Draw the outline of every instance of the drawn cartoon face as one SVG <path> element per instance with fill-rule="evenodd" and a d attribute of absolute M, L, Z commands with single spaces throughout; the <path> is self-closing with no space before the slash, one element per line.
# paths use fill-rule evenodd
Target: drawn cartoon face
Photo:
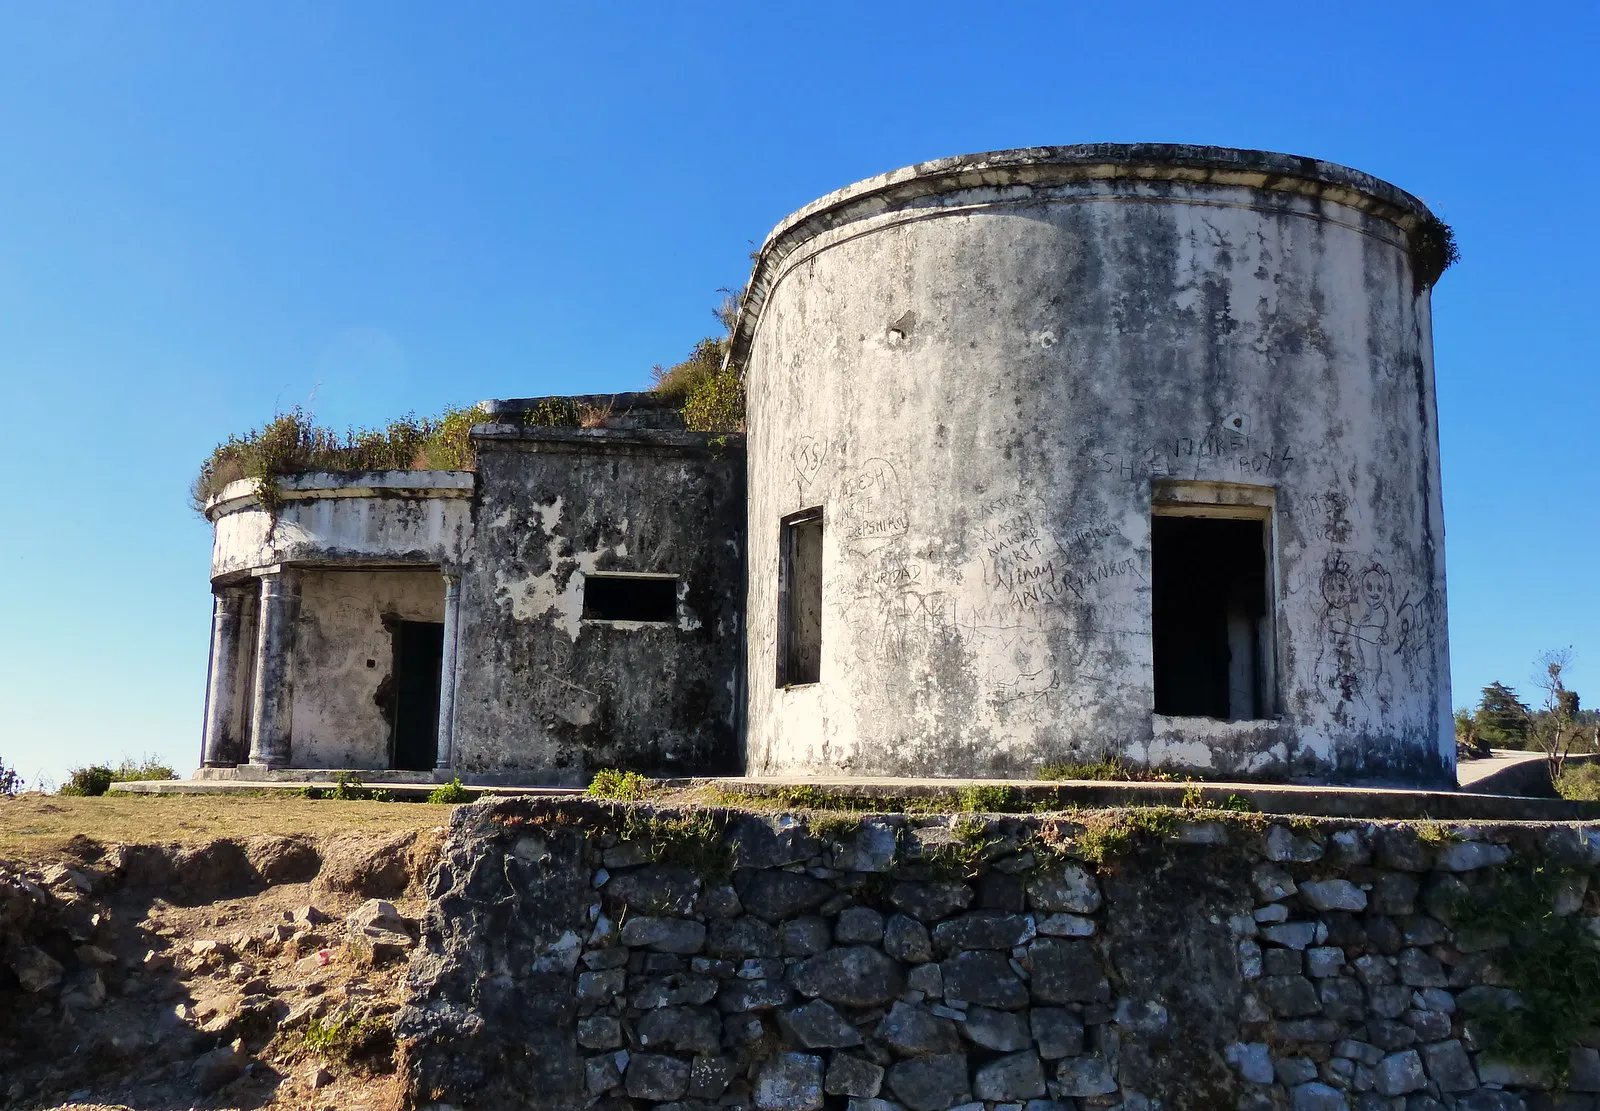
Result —
<path fill-rule="evenodd" d="M 1333 567 L 1325 570 L 1321 580 L 1321 591 L 1325 601 L 1331 609 L 1344 609 L 1351 604 L 1355 596 L 1355 589 L 1349 573 L 1342 567 Z"/>
<path fill-rule="evenodd" d="M 1362 597 L 1368 606 L 1375 609 L 1383 606 L 1385 601 L 1384 581 L 1386 574 L 1382 569 L 1375 566 L 1366 570 L 1362 576 L 1360 585 Z"/>

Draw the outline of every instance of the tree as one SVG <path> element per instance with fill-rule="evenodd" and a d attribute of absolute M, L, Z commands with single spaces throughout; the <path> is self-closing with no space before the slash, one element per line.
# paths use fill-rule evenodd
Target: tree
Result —
<path fill-rule="evenodd" d="M 1574 653 L 1570 647 L 1545 651 L 1538 658 L 1534 682 L 1545 694 L 1543 708 L 1532 719 L 1529 734 L 1534 746 L 1544 752 L 1553 784 L 1558 781 L 1566 758 L 1585 731 L 1580 722 L 1580 702 L 1578 693 L 1565 687 L 1564 675 L 1571 665 Z"/>
<path fill-rule="evenodd" d="M 1514 690 L 1497 681 L 1483 688 L 1478 707 L 1472 719 L 1477 739 L 1483 746 L 1505 748 L 1527 748 L 1531 718 L 1531 709 L 1520 700 Z"/>
<path fill-rule="evenodd" d="M 1465 708 L 1459 708 L 1453 713 L 1458 759 L 1480 759 L 1489 757 L 1491 753 L 1490 747 L 1478 734 L 1477 727 L 1472 711 Z"/>

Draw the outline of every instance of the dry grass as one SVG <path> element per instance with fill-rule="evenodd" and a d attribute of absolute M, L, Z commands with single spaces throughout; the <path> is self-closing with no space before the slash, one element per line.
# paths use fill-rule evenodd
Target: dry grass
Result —
<path fill-rule="evenodd" d="M 244 797 L 225 795 L 112 796 L 79 798 L 31 793 L 0 798 L 0 858 L 46 861 L 57 856 L 74 836 L 84 836 L 102 843 L 195 843 L 220 838 L 242 838 L 262 834 L 306 834 L 318 837 L 355 833 L 389 833 L 447 825 L 453 806 L 424 803 L 314 800 L 295 797 Z"/>

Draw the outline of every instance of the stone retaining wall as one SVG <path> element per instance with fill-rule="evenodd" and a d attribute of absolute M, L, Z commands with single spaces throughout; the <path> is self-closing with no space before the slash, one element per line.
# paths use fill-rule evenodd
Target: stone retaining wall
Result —
<path fill-rule="evenodd" d="M 1466 927 L 1464 916 L 1535 865 L 1551 896 L 1550 915 L 1595 915 L 1587 874 L 1600 860 L 1600 832 L 1556 824 L 1466 828 L 1236 818 L 1204 813 L 1125 816 L 765 816 L 516 800 L 460 808 L 433 884 L 421 955 L 411 965 L 413 1000 L 396 1025 L 416 1099 L 477 1107 L 910 1111 L 1269 1108 L 1493 1111 L 1558 1107 L 1593 1110 L 1600 1087 L 1600 1044 L 1571 1046 L 1565 1073 L 1497 1058 L 1486 1044 L 1485 1012 L 1522 1003 L 1502 960 L 1514 938 Z"/>

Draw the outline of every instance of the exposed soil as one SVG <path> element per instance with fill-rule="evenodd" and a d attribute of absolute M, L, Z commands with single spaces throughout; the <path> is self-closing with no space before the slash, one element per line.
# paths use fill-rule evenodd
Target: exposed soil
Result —
<path fill-rule="evenodd" d="M 29 796 L 0 802 L 0 1108 L 118 1108 L 160 1111 L 200 1108 L 394 1109 L 400 1102 L 389 1017 L 401 1004 L 407 958 L 425 902 L 422 888 L 437 856 L 450 808 L 423 805 L 236 798 L 92 799 Z M 149 844 L 152 833 L 174 837 L 168 844 Z M 69 832 L 73 823 L 102 837 Z"/>

